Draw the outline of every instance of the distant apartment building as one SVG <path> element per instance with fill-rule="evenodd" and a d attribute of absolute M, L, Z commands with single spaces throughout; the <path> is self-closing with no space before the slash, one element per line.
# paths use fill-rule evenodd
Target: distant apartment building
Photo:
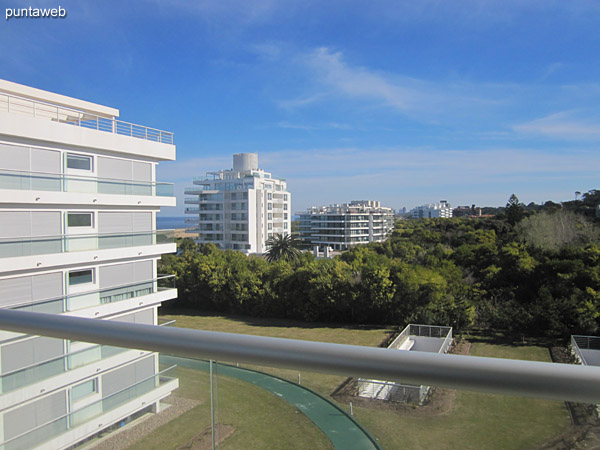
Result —
<path fill-rule="evenodd" d="M 435 203 L 424 205 L 419 206 L 412 209 L 411 212 L 412 218 L 418 219 L 421 218 L 451 218 L 453 215 L 453 211 L 449 203 L 442 199 L 439 203 Z"/>
<path fill-rule="evenodd" d="M 233 155 L 233 169 L 207 173 L 205 177 L 194 178 L 193 182 L 195 186 L 184 190 L 187 195 L 185 213 L 193 216 L 185 221 L 197 225 L 188 231 L 198 234 L 197 243 L 213 243 L 223 249 L 239 250 L 247 254 L 256 253 L 264 253 L 267 249 L 267 240 L 277 234 L 287 235 L 291 233 L 291 194 L 287 189 L 287 184 L 285 179 L 275 177 L 258 167 L 258 153 L 241 153 Z"/>
<path fill-rule="evenodd" d="M 453 209 L 453 217 L 482 217 L 482 208 L 477 206 L 474 204 L 470 206 L 459 206 Z"/>
<path fill-rule="evenodd" d="M 175 206 L 172 186 L 154 180 L 158 161 L 176 159 L 172 133 L 118 121 L 119 110 L 6 81 L 0 79 L 0 307 L 131 323 L 157 325 L 157 307 L 163 302 L 177 297 L 176 289 L 160 288 L 156 262 L 162 254 L 176 251 L 171 231 L 156 232 L 155 218 L 160 206 Z M 121 423 L 135 414 L 159 410 L 161 400 L 179 385 L 177 380 L 159 373 L 158 354 L 150 352 L 0 331 L 0 446 L 5 449 L 68 448 L 110 426 Z"/>
<path fill-rule="evenodd" d="M 307 244 L 318 248 L 330 247 L 335 250 L 346 250 L 352 246 L 374 242 L 383 242 L 394 227 L 394 212 L 392 208 L 384 207 L 377 201 L 353 201 L 347 204 L 313 207 L 304 212 L 296 213 L 299 217 L 298 227 L 299 237 Z"/>

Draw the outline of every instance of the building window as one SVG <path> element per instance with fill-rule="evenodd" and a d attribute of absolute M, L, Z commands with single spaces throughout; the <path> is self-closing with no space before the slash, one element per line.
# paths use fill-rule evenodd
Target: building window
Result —
<path fill-rule="evenodd" d="M 90 171 L 92 170 L 92 156 L 87 156 L 71 154 L 67 153 L 67 160 L 66 164 L 68 169 L 74 169 Z"/>
<path fill-rule="evenodd" d="M 268 230 L 272 230 L 273 229 L 273 225 L 272 223 L 268 223 Z"/>
<path fill-rule="evenodd" d="M 289 204 L 285 203 L 284 202 L 283 209 L 287 211 L 288 209 L 288 205 Z"/>
<path fill-rule="evenodd" d="M 87 270 L 71 271 L 68 274 L 68 280 L 69 286 L 73 286 L 83 284 L 89 283 L 93 283 L 93 269 L 85 269 Z"/>
<path fill-rule="evenodd" d="M 274 209 L 273 208 L 273 207 L 272 203 L 268 203 L 267 205 L 267 209 L 270 210 Z"/>
<path fill-rule="evenodd" d="M 288 223 L 286 222 L 284 222 L 284 229 L 287 229 L 288 227 Z"/>
<path fill-rule="evenodd" d="M 268 213 L 268 220 L 272 220 L 273 216 L 272 218 L 272 213 Z"/>
<path fill-rule="evenodd" d="M 81 399 L 90 395 L 98 393 L 98 387 L 97 378 L 81 383 L 71 388 L 71 401 L 75 402 Z"/>
<path fill-rule="evenodd" d="M 67 213 L 67 227 L 93 227 L 92 213 Z"/>
<path fill-rule="evenodd" d="M 283 216 L 284 220 L 287 220 L 288 218 L 288 213 L 284 213 Z"/>
<path fill-rule="evenodd" d="M 272 200 L 272 193 L 269 192 L 267 195 L 268 200 Z"/>
<path fill-rule="evenodd" d="M 268 233 L 268 237 L 269 239 L 273 238 L 273 233 Z"/>

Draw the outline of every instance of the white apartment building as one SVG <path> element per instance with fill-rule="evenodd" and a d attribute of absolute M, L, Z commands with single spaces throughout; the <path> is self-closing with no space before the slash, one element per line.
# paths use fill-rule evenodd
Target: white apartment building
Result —
<path fill-rule="evenodd" d="M 185 220 L 197 226 L 188 230 L 198 234 L 197 243 L 213 243 L 224 249 L 232 249 L 241 251 L 247 254 L 256 253 L 263 253 L 267 250 L 266 241 L 276 234 L 285 235 L 291 233 L 291 195 L 288 191 L 285 179 L 274 177 L 270 173 L 258 168 L 258 153 L 241 153 L 233 155 L 233 169 L 207 173 L 205 177 L 198 177 L 193 180 L 194 187 L 185 189 L 185 194 L 192 196 L 185 199 L 186 204 L 185 213 L 196 216 Z"/>
<path fill-rule="evenodd" d="M 330 247 L 335 250 L 346 250 L 352 246 L 374 242 L 382 242 L 394 228 L 394 213 L 392 208 L 384 207 L 377 201 L 353 201 L 348 204 L 334 205 L 310 208 L 305 212 L 297 213 L 299 217 L 299 237 L 306 243 L 318 248 Z"/>
<path fill-rule="evenodd" d="M 421 218 L 451 218 L 453 215 L 453 211 L 449 203 L 442 199 L 439 203 L 435 203 L 424 205 L 419 206 L 412 209 L 411 212 L 412 218 L 418 219 Z"/>
<path fill-rule="evenodd" d="M 0 307 L 134 323 L 157 324 L 157 307 L 164 301 L 176 298 L 176 289 L 163 288 L 157 273 L 157 261 L 163 253 L 176 252 L 172 231 L 156 232 L 155 219 L 160 206 L 175 206 L 172 186 L 155 181 L 157 162 L 176 159 L 172 133 L 118 121 L 119 110 L 10 82 L 0 79 Z M 158 355 L 150 352 L 0 331 L 0 446 L 4 449 L 64 449 L 138 413 L 160 410 L 160 400 L 178 387 L 178 380 L 159 372 Z"/>

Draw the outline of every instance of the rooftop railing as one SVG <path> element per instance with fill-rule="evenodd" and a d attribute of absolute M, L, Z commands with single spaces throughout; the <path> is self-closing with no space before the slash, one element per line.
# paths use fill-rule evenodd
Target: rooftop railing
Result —
<path fill-rule="evenodd" d="M 600 403 L 600 367 L 421 352 L 405 352 L 389 349 L 234 334 L 136 324 L 0 309 L 0 329 L 16 332 L 159 352 L 186 357 L 252 364 L 263 366 L 289 368 L 420 385 L 432 385 L 451 388 L 588 403 Z"/>
<path fill-rule="evenodd" d="M 47 119 L 57 122 L 110 133 L 128 136 L 161 143 L 173 144 L 173 133 L 110 118 L 101 117 L 87 112 L 67 107 L 4 93 L 0 93 L 0 111 L 25 115 Z"/>
<path fill-rule="evenodd" d="M 0 169 L 0 189 L 33 190 L 60 192 L 93 193 L 120 195 L 135 195 L 169 197 L 173 197 L 173 183 L 149 182 L 70 175 Z"/>

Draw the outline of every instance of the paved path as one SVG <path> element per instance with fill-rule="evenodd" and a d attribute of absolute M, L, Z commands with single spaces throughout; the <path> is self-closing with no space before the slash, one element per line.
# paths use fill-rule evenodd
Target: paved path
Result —
<path fill-rule="evenodd" d="M 322 396 L 305 387 L 289 381 L 257 371 L 218 363 L 218 374 L 235 378 L 248 382 L 271 392 L 293 405 L 302 412 L 326 434 L 336 449 L 353 450 L 382 449 L 375 439 L 350 416 L 334 404 Z M 176 364 L 180 366 L 206 371 L 210 369 L 207 361 L 202 361 L 176 357 L 160 355 L 160 361 L 170 365 Z"/>

